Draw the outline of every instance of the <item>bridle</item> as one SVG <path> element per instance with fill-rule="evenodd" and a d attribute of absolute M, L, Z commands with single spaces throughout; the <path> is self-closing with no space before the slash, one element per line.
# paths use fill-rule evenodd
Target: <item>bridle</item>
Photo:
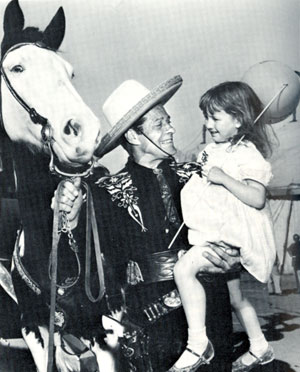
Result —
<path fill-rule="evenodd" d="M 6 52 L 1 60 L 0 72 L 5 82 L 7 87 L 11 94 L 15 99 L 27 112 L 31 120 L 34 124 L 38 124 L 42 126 L 41 131 L 42 144 L 48 148 L 50 155 L 49 169 L 51 173 L 54 173 L 66 177 L 87 177 L 92 173 L 94 165 L 94 160 L 92 159 L 87 165 L 77 168 L 58 166 L 55 162 L 56 157 L 52 147 L 53 142 L 55 142 L 53 135 L 53 129 L 48 119 L 38 113 L 34 107 L 30 107 L 25 101 L 17 92 L 12 85 L 3 67 L 3 62 L 8 54 L 13 51 L 24 46 L 29 45 L 33 45 L 40 48 L 55 51 L 44 44 L 38 42 L 34 43 L 25 42 L 23 43 L 19 43 L 13 46 Z M 2 113 L 2 111 L 0 115 L 1 119 L 1 124 L 4 128 Z M 75 168 L 78 172 L 73 172 Z"/>

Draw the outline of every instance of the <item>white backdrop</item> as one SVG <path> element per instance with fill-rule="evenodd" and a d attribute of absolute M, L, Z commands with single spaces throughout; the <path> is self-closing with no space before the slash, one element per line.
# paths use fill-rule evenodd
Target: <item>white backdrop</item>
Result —
<path fill-rule="evenodd" d="M 75 83 L 80 93 L 98 116 L 103 120 L 103 133 L 109 129 L 102 114 L 102 105 L 110 93 L 123 81 L 130 78 L 135 78 L 150 88 L 176 74 L 181 74 L 184 80 L 182 88 L 167 105 L 177 131 L 175 139 L 178 148 L 184 152 L 196 146 L 201 139 L 203 119 L 198 108 L 199 97 L 210 87 L 222 81 L 240 79 L 250 66 L 264 60 L 278 60 L 296 70 L 300 70 L 299 49 L 299 23 L 300 5 L 299 0 L 125 0 L 20 0 L 20 5 L 24 11 L 26 25 L 35 25 L 44 29 L 60 5 L 66 12 L 66 35 L 61 48 L 64 57 L 74 65 L 76 76 Z M 104 159 L 104 163 L 114 171 L 121 167 L 125 159 L 123 151 L 119 149 Z M 3 14 L 7 1 L 0 0 L 0 14 Z M 276 182 L 284 182 L 279 171 L 276 175 Z M 291 137 L 298 140 L 300 134 L 297 130 Z M 0 36 L 2 39 L 2 27 L 0 27 Z"/>
<path fill-rule="evenodd" d="M 178 73 L 183 77 L 184 85 L 167 105 L 176 129 L 175 142 L 181 154 L 192 153 L 201 149 L 203 119 L 198 107 L 199 98 L 209 87 L 226 80 L 238 80 L 252 65 L 265 60 L 277 60 L 296 70 L 300 70 L 299 45 L 300 38 L 299 25 L 300 4 L 298 0 L 119 0 L 20 0 L 20 5 L 24 12 L 26 25 L 39 26 L 43 31 L 59 6 L 63 6 L 66 14 L 66 34 L 61 49 L 62 56 L 73 64 L 76 76 L 75 84 L 82 96 L 100 118 L 103 124 L 103 134 L 109 129 L 102 113 L 102 105 L 110 93 L 125 79 L 135 78 L 150 88 Z M 290 123 L 291 117 L 273 127 L 278 136 L 279 142 L 272 159 L 274 177 L 271 186 L 285 186 L 292 182 L 300 184 L 300 122 Z M 121 168 L 126 159 L 126 153 L 120 148 L 103 158 L 103 163 L 113 172 Z M 0 13 L 2 16 L 8 2 L 4 0 L 0 0 Z M 282 237 L 284 233 L 281 228 L 279 244 L 282 248 Z M 291 233 L 299 232 L 297 222 Z M 0 25 L 0 39 L 3 33 Z M 286 223 L 283 217 L 282 226 Z"/>

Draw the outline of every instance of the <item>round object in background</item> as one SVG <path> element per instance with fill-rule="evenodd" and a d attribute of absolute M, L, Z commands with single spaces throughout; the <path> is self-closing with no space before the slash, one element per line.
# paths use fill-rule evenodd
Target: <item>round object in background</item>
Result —
<path fill-rule="evenodd" d="M 289 67 L 277 61 L 264 61 L 256 64 L 249 68 L 242 78 L 242 81 L 246 82 L 256 93 L 265 107 L 277 93 L 282 89 L 285 84 L 288 84 L 277 97 L 268 109 L 266 113 L 270 123 L 276 123 L 281 121 L 293 113 L 299 103 L 300 95 L 300 83 L 298 75 Z"/>

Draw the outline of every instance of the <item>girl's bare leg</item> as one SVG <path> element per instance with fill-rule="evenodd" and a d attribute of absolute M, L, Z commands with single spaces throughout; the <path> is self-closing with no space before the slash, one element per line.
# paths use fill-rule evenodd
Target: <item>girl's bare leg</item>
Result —
<path fill-rule="evenodd" d="M 197 274 L 200 268 L 213 266 L 207 259 L 202 256 L 203 251 L 213 251 L 208 247 L 193 246 L 176 264 L 174 270 L 174 276 L 180 295 L 187 320 L 188 326 L 188 347 L 195 352 L 200 355 L 205 351 L 208 344 L 208 339 L 206 333 L 205 323 L 206 309 L 206 297 L 204 289 L 196 277 Z M 186 350 L 184 352 L 175 364 L 176 368 L 183 368 L 192 365 L 197 362 L 199 358 Z"/>
<path fill-rule="evenodd" d="M 255 355 L 259 357 L 263 355 L 268 349 L 268 344 L 261 329 L 259 321 L 256 312 L 254 308 L 248 300 L 242 293 L 240 285 L 240 279 L 238 278 L 227 281 L 230 295 L 231 303 L 237 317 L 244 328 L 248 336 L 250 344 L 250 351 Z M 246 353 L 243 357 L 243 364 L 249 365 L 254 362 L 256 358 L 253 357 L 250 353 Z"/>

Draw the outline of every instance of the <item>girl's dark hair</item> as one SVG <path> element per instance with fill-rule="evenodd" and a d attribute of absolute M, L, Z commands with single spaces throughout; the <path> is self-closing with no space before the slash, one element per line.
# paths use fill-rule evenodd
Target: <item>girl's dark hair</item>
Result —
<path fill-rule="evenodd" d="M 272 154 L 272 146 L 267 134 L 266 118 L 264 114 L 255 124 L 255 121 L 264 108 L 262 103 L 251 87 L 246 83 L 239 81 L 234 81 L 232 82 L 224 82 L 208 90 L 200 99 L 200 107 L 206 119 L 210 116 L 214 116 L 214 113 L 222 110 L 238 120 L 241 124 L 237 134 L 232 139 L 232 144 L 236 144 L 241 137 L 254 143 L 257 148 L 265 158 Z"/>

